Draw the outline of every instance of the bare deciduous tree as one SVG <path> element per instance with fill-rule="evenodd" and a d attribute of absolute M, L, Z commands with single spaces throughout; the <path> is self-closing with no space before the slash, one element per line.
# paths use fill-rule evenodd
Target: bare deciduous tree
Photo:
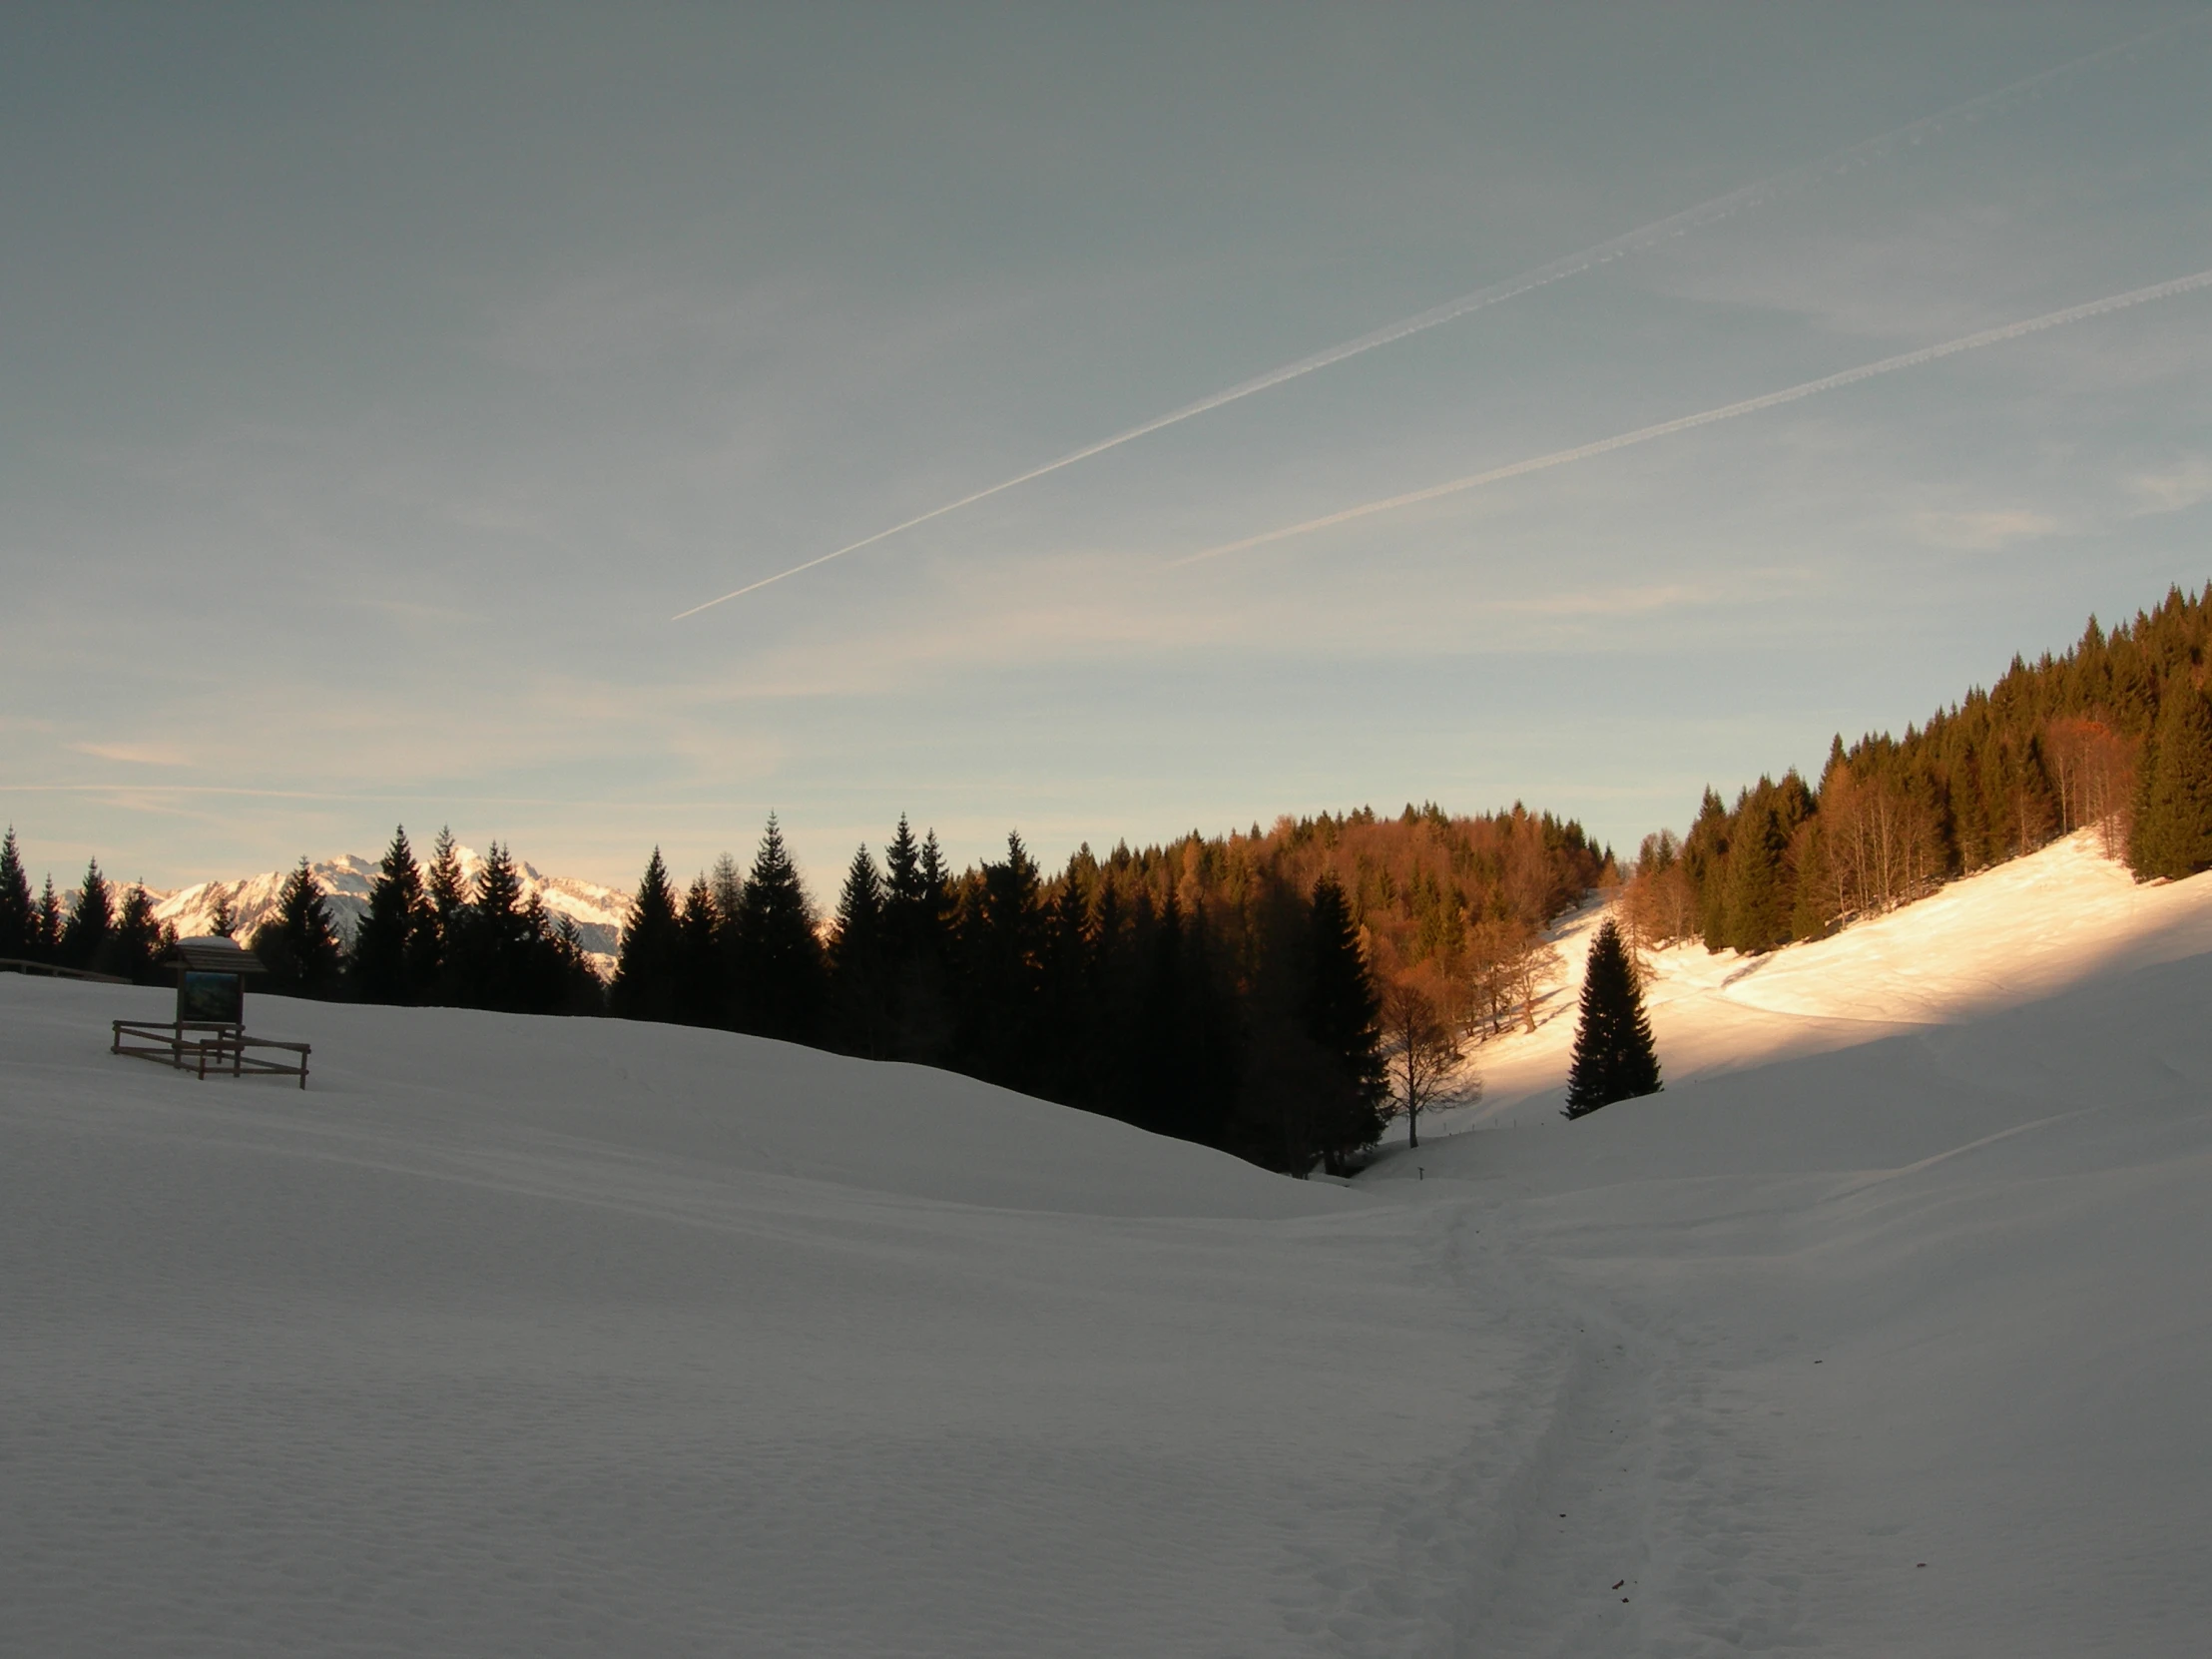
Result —
<path fill-rule="evenodd" d="M 1397 1109 L 1408 1118 L 1408 1147 L 1417 1147 L 1417 1115 L 1441 1096 L 1462 1056 L 1461 1042 L 1452 1023 L 1441 1016 L 1430 996 L 1417 985 L 1398 981 L 1384 991 L 1382 1015 L 1389 1074 Z M 1453 1092 L 1463 1097 L 1470 1092 L 1464 1083 Z"/>

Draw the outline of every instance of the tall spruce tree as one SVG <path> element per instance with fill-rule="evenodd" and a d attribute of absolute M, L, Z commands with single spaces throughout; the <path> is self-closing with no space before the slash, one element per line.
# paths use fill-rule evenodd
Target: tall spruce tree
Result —
<path fill-rule="evenodd" d="M 1616 923 L 1610 917 L 1602 923 L 1590 947 L 1580 1005 L 1580 1016 L 1572 1051 L 1565 1116 L 1573 1120 L 1616 1101 L 1656 1093 L 1664 1086 L 1635 973 Z"/>
<path fill-rule="evenodd" d="M 1317 880 L 1310 899 L 1309 972 L 1303 1011 L 1305 1032 L 1329 1063 L 1331 1088 L 1320 1106 L 1314 1128 L 1315 1143 L 1331 1173 L 1344 1173 L 1353 1157 L 1379 1140 L 1383 1127 L 1382 1107 L 1388 1096 L 1380 1019 L 1381 1003 L 1343 887 L 1333 872 L 1325 871 Z"/>
<path fill-rule="evenodd" d="M 2178 674 L 2167 690 L 2139 779 L 2130 843 L 2130 863 L 2138 879 L 2182 878 L 2212 867 L 2212 700 Z"/>
<path fill-rule="evenodd" d="M 218 891 L 210 915 L 209 925 L 212 935 L 225 938 L 234 938 L 237 925 L 237 916 L 228 894 Z"/>
<path fill-rule="evenodd" d="M 1044 920 L 1039 869 L 1016 831 L 1008 834 L 1006 859 L 984 864 L 959 918 L 960 1051 L 962 1069 L 1014 1089 L 1034 1091 L 1044 1038 L 1039 1019 L 1043 976 Z"/>
<path fill-rule="evenodd" d="M 36 922 L 36 910 L 26 872 L 21 861 L 15 830 L 10 825 L 0 842 L 0 957 L 27 958 L 32 956 Z"/>
<path fill-rule="evenodd" d="M 723 918 L 712 883 L 703 875 L 696 877 L 687 892 L 677 926 L 672 1013 L 677 1022 L 700 1026 L 721 1025 L 729 1008 L 722 946 Z"/>
<path fill-rule="evenodd" d="M 357 994 L 367 1002 L 395 1004 L 415 1001 L 419 985 L 409 957 L 419 927 L 423 924 L 424 897 L 421 874 L 402 826 L 397 828 L 372 881 L 366 910 L 355 930 L 352 949 L 352 971 Z"/>
<path fill-rule="evenodd" d="M 141 984 L 159 982 L 159 962 L 165 953 L 163 929 L 154 916 L 154 902 L 141 882 L 134 882 L 125 893 L 103 954 L 102 969 Z"/>
<path fill-rule="evenodd" d="M 855 851 L 840 890 L 830 954 L 831 1040 L 839 1049 L 877 1059 L 887 1054 L 890 1034 L 884 885 L 864 842 Z"/>
<path fill-rule="evenodd" d="M 33 959 L 42 962 L 56 962 L 60 960 L 61 943 L 65 927 L 62 904 L 49 872 L 44 878 L 41 896 L 36 909 L 31 955 Z"/>
<path fill-rule="evenodd" d="M 256 929 L 250 948 L 268 971 L 263 983 L 266 989 L 285 994 L 323 996 L 335 988 L 341 961 L 341 948 L 322 890 L 303 854 L 280 890 L 275 914 Z"/>
<path fill-rule="evenodd" d="M 824 954 L 815 930 L 815 917 L 798 872 L 789 855 L 776 818 L 772 813 L 748 877 L 736 927 L 736 949 L 738 1030 L 800 1043 L 816 1041 L 821 1029 L 826 985 Z"/>
<path fill-rule="evenodd" d="M 1788 941 L 1789 929 L 1782 899 L 1783 862 L 1788 849 L 1787 839 L 1769 790 L 1763 789 L 1760 797 L 1744 809 L 1741 825 L 1730 848 L 1727 911 L 1727 941 L 1741 952 L 1760 953 Z"/>
<path fill-rule="evenodd" d="M 448 827 L 440 827 L 424 877 L 424 894 L 410 942 L 409 963 L 416 1001 L 427 1003 L 452 1001 L 448 956 L 457 946 L 469 897 L 456 842 Z"/>
<path fill-rule="evenodd" d="M 895 1057 L 942 1064 L 949 1059 L 954 1038 L 954 1018 L 947 965 L 948 876 L 932 830 L 917 843 L 904 814 L 886 850 L 885 943 L 889 977 L 890 1052 Z"/>
<path fill-rule="evenodd" d="M 1045 1036 L 1040 1086 L 1049 1097 L 1069 1104 L 1090 1105 L 1094 1094 L 1099 998 L 1097 935 L 1091 902 L 1097 875 L 1096 861 L 1086 843 L 1071 857 L 1047 908 L 1040 1017 Z"/>
<path fill-rule="evenodd" d="M 574 919 L 564 912 L 556 917 L 549 934 L 549 946 L 559 991 L 558 999 L 543 1011 L 579 1016 L 597 1015 L 606 1011 L 606 987 L 588 956 Z"/>
<path fill-rule="evenodd" d="M 544 921 L 542 908 L 534 912 L 524 899 L 520 871 L 508 847 L 496 839 L 488 844 L 468 899 L 451 924 L 454 936 L 448 950 L 451 998 L 457 1005 L 509 1012 L 527 1011 L 532 1005 L 538 945 L 542 944 Z"/>
<path fill-rule="evenodd" d="M 58 958 L 62 965 L 86 971 L 96 971 L 113 924 L 113 906 L 110 888 L 95 858 L 88 861 L 86 876 L 60 932 Z"/>
<path fill-rule="evenodd" d="M 655 846 L 634 894 L 620 943 L 616 974 L 608 995 L 610 1013 L 623 1019 L 668 1021 L 675 1016 L 679 924 L 677 901 L 659 846 Z"/>

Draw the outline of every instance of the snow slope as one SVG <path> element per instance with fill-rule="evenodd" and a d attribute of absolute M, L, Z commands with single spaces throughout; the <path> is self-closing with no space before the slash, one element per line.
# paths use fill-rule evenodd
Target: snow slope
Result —
<path fill-rule="evenodd" d="M 1546 1029 L 1524 1041 L 1527 1091 L 1459 1135 L 1389 1155 L 1353 1189 L 1298 1182 L 943 1074 L 839 1060 L 717 1032 L 255 1000 L 255 1024 L 316 1043 L 311 1089 L 187 1078 L 105 1054 L 104 1020 L 160 1007 L 158 992 L 0 977 L 0 1651 L 33 1653 L 1453 1654 L 2196 1654 L 2212 1621 L 2212 1425 L 2202 1407 L 2212 1381 L 2212 877 L 2146 892 L 2130 918 L 2060 851 L 1931 905 L 1762 964 L 1683 961 L 1662 1020 L 1670 1089 L 1567 1126 L 1536 1084 Z M 1767 976 L 1813 1007 L 1811 1014 L 1737 1000 Z"/>
<path fill-rule="evenodd" d="M 1949 884 L 1933 896 L 1815 942 L 1752 957 L 1687 943 L 1653 953 L 1645 1000 L 1669 1083 L 1755 1063 L 1845 1047 L 1927 1025 L 1949 1023 L 2049 996 L 2094 975 L 2212 950 L 2212 885 L 2202 880 L 2138 886 L 2123 866 L 2102 855 L 2095 830 L 2083 830 L 2022 857 Z M 1549 1115 L 1562 1105 L 1583 961 L 1605 907 L 1595 902 L 1567 919 L 1554 935 L 1564 964 L 1540 1002 L 1537 1032 L 1515 1031 L 1472 1048 L 1467 1068 L 1481 1080 L 1480 1104 L 1438 1116 L 1439 1136 L 1478 1122 Z"/>

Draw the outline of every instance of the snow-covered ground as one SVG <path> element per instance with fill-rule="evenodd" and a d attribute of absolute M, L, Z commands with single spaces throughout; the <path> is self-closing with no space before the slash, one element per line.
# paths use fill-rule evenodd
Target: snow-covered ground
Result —
<path fill-rule="evenodd" d="M 2212 877 L 2139 892 L 2062 846 L 1834 940 L 1755 963 L 1680 953 L 1654 990 L 1668 1092 L 1566 1125 L 1555 1116 L 1566 1021 L 1488 1050 L 1492 1095 L 1463 1133 L 1390 1154 L 1353 1188 L 1300 1183 L 952 1077 L 686 1029 L 255 1001 L 255 1024 L 317 1045 L 312 1087 L 195 1080 L 105 1054 L 106 1019 L 160 1008 L 158 992 L 0 977 L 0 1648 L 10 1653 L 1706 1654 L 1786 1647 L 1843 1654 L 2198 1654 L 2212 1625 Z"/>
<path fill-rule="evenodd" d="M 1933 896 L 1815 942 L 1752 957 L 1685 943 L 1652 953 L 1645 999 L 1669 1084 L 1753 1064 L 1841 1048 L 1930 1025 L 1947 1024 L 2045 998 L 2092 976 L 2212 950 L 2212 893 L 2202 881 L 2137 885 L 2123 866 L 2102 855 L 2096 831 L 2084 830 L 2031 854 L 1950 884 Z M 1594 900 L 1554 931 L 1562 965 L 1539 1000 L 1536 1032 L 1513 1031 L 1469 1048 L 1463 1078 L 1480 1080 L 1479 1103 L 1422 1118 L 1424 1138 L 1494 1121 L 1533 1121 L 1555 1114 L 1562 1104 L 1583 961 L 1606 906 Z"/>

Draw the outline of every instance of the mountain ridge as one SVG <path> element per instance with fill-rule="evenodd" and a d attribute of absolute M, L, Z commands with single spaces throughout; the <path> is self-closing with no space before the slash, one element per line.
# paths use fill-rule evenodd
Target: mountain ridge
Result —
<path fill-rule="evenodd" d="M 165 893 L 150 889 L 156 922 L 173 925 L 181 937 L 212 932 L 218 900 L 229 902 L 235 934 L 243 941 L 276 912 L 289 870 L 277 869 L 238 878 L 210 880 Z M 517 862 L 523 901 L 536 897 L 552 918 L 570 917 L 586 952 L 603 973 L 611 971 L 631 896 L 624 891 L 573 877 L 546 874 L 527 862 Z M 309 872 L 322 892 L 340 939 L 348 945 L 366 909 L 379 860 L 346 853 L 309 864 Z M 456 846 L 465 887 L 472 887 L 485 860 L 473 848 Z"/>

